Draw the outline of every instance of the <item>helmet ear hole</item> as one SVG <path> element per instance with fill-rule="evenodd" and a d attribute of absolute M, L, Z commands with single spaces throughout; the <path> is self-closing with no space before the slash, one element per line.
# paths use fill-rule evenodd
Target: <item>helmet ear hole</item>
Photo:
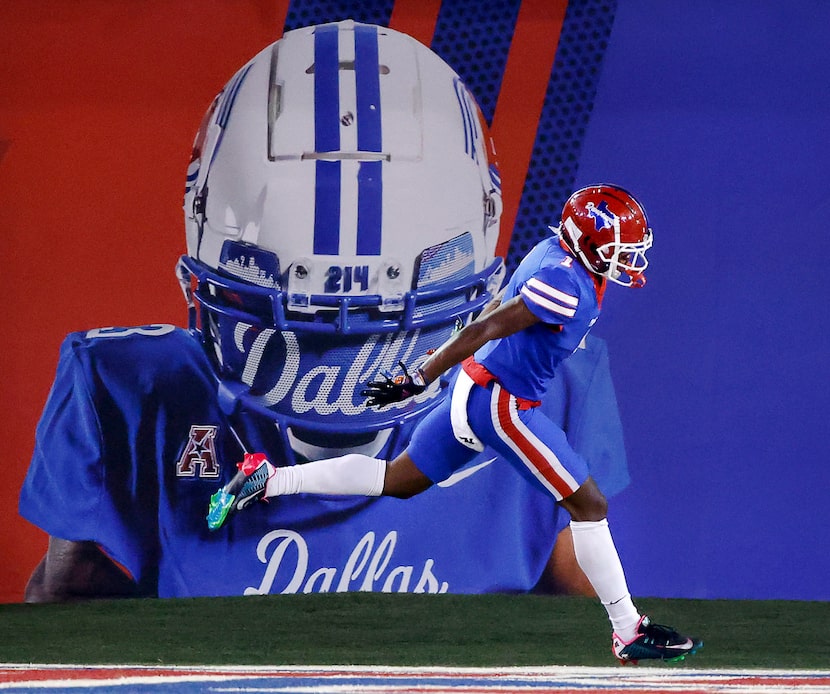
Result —
<path fill-rule="evenodd" d="M 599 250 L 599 247 L 594 243 L 588 244 L 588 247 L 590 252 L 588 256 L 591 260 L 591 268 L 598 274 L 602 275 L 609 271 L 610 265 L 608 261 L 604 260 Z"/>

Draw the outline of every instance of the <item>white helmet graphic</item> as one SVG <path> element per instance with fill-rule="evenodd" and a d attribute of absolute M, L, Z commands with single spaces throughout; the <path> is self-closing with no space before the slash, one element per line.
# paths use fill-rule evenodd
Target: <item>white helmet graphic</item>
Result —
<path fill-rule="evenodd" d="M 191 327 L 199 330 L 215 365 L 228 410 L 243 406 L 273 418 L 286 444 L 307 459 L 346 447 L 379 452 L 385 445 L 401 445 L 399 427 L 418 418 L 440 400 L 437 384 L 412 402 L 379 410 L 365 408 L 360 392 L 362 384 L 401 361 L 414 366 L 447 339 L 459 321 L 465 322 L 490 299 L 503 282 L 504 264 L 494 256 L 501 212 L 500 184 L 489 136 L 475 101 L 456 73 L 432 51 L 405 34 L 377 26 L 346 21 L 290 31 L 256 56 L 233 76 L 208 110 L 194 144 L 184 202 L 188 249 L 177 269 L 191 304 Z"/>

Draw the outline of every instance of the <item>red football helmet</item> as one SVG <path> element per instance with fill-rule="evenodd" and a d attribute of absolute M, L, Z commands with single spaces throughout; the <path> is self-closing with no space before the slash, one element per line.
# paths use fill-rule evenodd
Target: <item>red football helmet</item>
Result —
<path fill-rule="evenodd" d="M 629 192 L 615 185 L 601 184 L 583 188 L 573 193 L 564 205 L 559 231 L 562 239 L 588 270 L 623 286 L 640 287 L 645 284 L 644 272 L 648 264 L 645 253 L 652 246 L 652 233 L 644 208 Z"/>

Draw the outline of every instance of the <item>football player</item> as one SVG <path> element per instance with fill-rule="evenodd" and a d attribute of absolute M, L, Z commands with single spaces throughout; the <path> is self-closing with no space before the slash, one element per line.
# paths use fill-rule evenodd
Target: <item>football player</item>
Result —
<path fill-rule="evenodd" d="M 500 184 L 487 133 L 473 98 L 456 73 L 431 51 L 404 34 L 376 26 L 343 22 L 292 31 L 254 57 L 234 75 L 208 110 L 194 144 L 184 203 L 188 250 L 177 268 L 190 308 L 190 330 L 164 325 L 101 328 L 70 334 L 62 346 L 56 377 L 36 434 L 35 452 L 20 496 L 20 513 L 50 534 L 48 552 L 31 577 L 25 598 L 32 601 L 130 595 L 172 597 L 356 590 L 427 592 L 530 591 L 542 580 L 570 590 L 588 590 L 568 548 L 568 529 L 551 553 L 567 517 L 546 491 L 526 485 L 511 465 L 495 464 L 500 452 L 486 447 L 469 464 L 405 505 L 392 498 L 294 496 L 241 515 L 220 533 L 207 529 L 204 504 L 216 487 L 229 484 L 243 455 L 256 452 L 287 468 L 345 453 L 391 460 L 406 446 L 412 426 L 444 400 L 446 380 L 430 372 L 432 382 L 406 401 L 380 409 L 367 407 L 359 390 L 378 372 L 424 360 L 491 301 L 503 283 L 503 263 L 494 257 L 501 209 Z M 541 406 L 569 431 L 606 489 L 621 488 L 627 480 L 604 343 L 590 340 L 558 373 Z"/>
<path fill-rule="evenodd" d="M 536 245 L 517 267 L 500 299 L 493 300 L 478 317 L 436 349 L 413 362 L 410 373 L 401 361 L 402 375 L 370 382 L 364 391 L 368 404 L 382 412 L 423 395 L 442 375 L 460 364 L 448 396 L 417 425 L 408 448 L 391 460 L 354 453 L 301 466 L 276 468 L 261 454 L 247 454 L 236 478 L 211 497 L 207 524 L 219 528 L 229 512 L 243 510 L 253 500 L 307 493 L 412 498 L 451 476 L 488 446 L 569 512 L 575 557 L 607 611 L 611 623 L 614 655 L 623 663 L 646 659 L 681 660 L 700 649 L 702 642 L 650 621 L 633 604 L 607 521 L 607 500 L 591 476 L 586 462 L 569 443 L 562 428 L 537 409 L 559 365 L 576 351 L 597 319 L 608 282 L 630 287 L 643 287 L 653 234 L 642 206 L 628 191 L 613 185 L 595 185 L 576 191 L 567 199 L 556 232 Z"/>

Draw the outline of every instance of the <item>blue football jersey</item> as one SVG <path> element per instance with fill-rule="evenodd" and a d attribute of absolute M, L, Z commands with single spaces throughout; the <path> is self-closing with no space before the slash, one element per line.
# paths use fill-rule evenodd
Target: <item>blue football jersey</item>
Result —
<path fill-rule="evenodd" d="M 197 337 L 167 324 L 129 328 L 110 328 L 70 334 L 62 345 L 56 377 L 36 433 L 35 451 L 20 496 L 19 513 L 51 535 L 73 541 L 94 541 L 131 573 L 145 594 L 174 597 L 337 591 L 439 592 L 469 593 L 530 591 L 542 575 L 557 534 L 568 520 L 547 494 L 526 483 L 516 471 L 487 450 L 451 478 L 412 499 L 347 497 L 291 496 L 260 503 L 234 516 L 222 530 L 209 532 L 205 519 L 209 496 L 232 478 L 243 455 L 237 435 L 268 455 L 269 423 L 248 421 L 234 430 L 218 404 L 216 377 Z M 601 343 L 559 381 L 570 385 L 580 400 L 564 408 L 565 390 L 551 394 L 553 417 L 567 418 L 585 442 L 593 441 L 592 456 L 601 461 L 598 481 L 616 489 L 628 482 L 620 435 L 606 440 L 604 447 L 591 436 L 590 410 L 580 404 L 607 372 L 607 356 Z"/>
<path fill-rule="evenodd" d="M 595 282 L 589 272 L 571 255 L 562 248 L 558 236 L 551 236 L 536 245 L 520 264 L 506 286 L 502 301 L 505 302 L 520 294 L 527 306 L 541 321 L 537 324 L 504 338 L 487 343 L 476 352 L 475 359 L 497 377 L 502 386 L 514 395 L 532 401 L 541 401 L 559 364 L 574 353 L 599 315 L 599 304 Z"/>

